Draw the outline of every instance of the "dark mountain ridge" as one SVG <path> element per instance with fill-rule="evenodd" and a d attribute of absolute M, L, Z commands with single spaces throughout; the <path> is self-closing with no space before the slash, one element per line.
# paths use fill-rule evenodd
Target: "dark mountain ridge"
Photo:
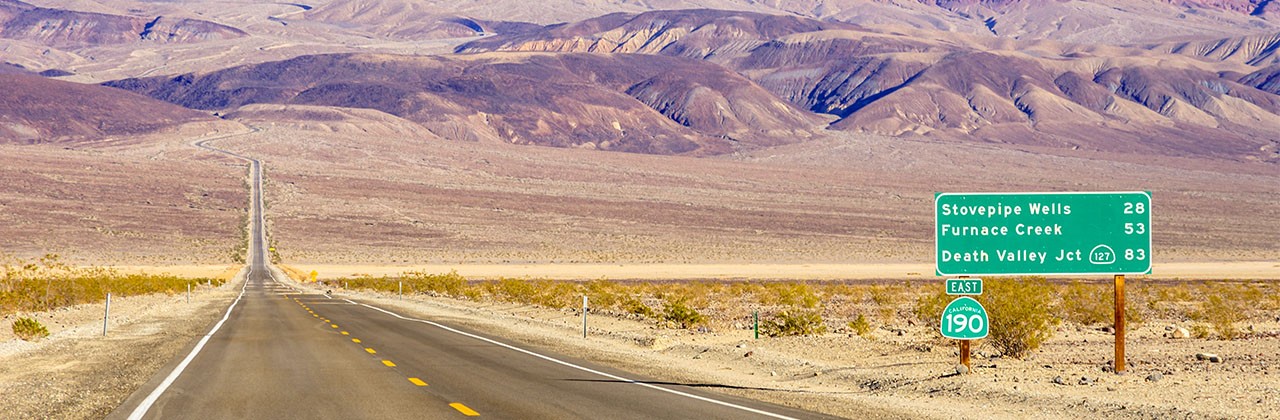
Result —
<path fill-rule="evenodd" d="M 701 155 L 727 153 L 736 149 L 791 143 L 810 137 L 821 120 L 780 100 L 740 75 L 710 63 L 680 58 L 637 55 L 543 54 L 475 55 L 455 58 L 349 54 L 302 56 L 291 60 L 238 67 L 207 73 L 115 81 L 106 84 L 195 109 L 230 111 L 248 104 L 295 104 L 374 109 L 421 124 L 442 137 L 469 141 L 491 141 L 564 147 L 583 147 L 641 153 Z"/>

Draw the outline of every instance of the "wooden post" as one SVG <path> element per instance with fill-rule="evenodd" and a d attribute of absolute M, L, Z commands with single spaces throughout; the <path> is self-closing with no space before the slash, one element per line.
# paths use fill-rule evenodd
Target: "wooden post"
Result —
<path fill-rule="evenodd" d="M 1114 370 L 1116 374 L 1122 374 L 1126 371 L 1125 352 L 1125 299 L 1124 284 L 1125 280 L 1124 275 L 1114 275 L 1115 293 L 1115 353 Z"/>

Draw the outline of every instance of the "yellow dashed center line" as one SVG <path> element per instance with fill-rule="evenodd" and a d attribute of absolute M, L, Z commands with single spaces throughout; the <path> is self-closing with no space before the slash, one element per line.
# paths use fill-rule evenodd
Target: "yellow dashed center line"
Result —
<path fill-rule="evenodd" d="M 376 354 L 376 352 L 374 349 L 370 348 L 365 348 L 365 351 L 371 354 Z"/>
<path fill-rule="evenodd" d="M 340 328 L 335 324 L 331 324 L 331 327 L 335 329 Z"/>
<path fill-rule="evenodd" d="M 479 416 L 479 413 L 460 403 L 451 403 L 450 406 L 463 414 L 467 416 Z"/>
<path fill-rule="evenodd" d="M 348 334 L 349 336 L 349 332 L 345 331 L 341 331 L 341 335 L 347 336 Z"/>
<path fill-rule="evenodd" d="M 351 339 L 353 343 L 361 343 L 361 340 L 357 338 L 353 338 Z"/>
<path fill-rule="evenodd" d="M 390 367 L 394 367 L 396 366 L 392 361 L 388 360 L 382 360 L 382 362 L 385 366 Z"/>
<path fill-rule="evenodd" d="M 427 386 L 427 383 L 418 378 L 414 378 L 412 377 L 407 379 L 415 385 L 420 387 Z"/>

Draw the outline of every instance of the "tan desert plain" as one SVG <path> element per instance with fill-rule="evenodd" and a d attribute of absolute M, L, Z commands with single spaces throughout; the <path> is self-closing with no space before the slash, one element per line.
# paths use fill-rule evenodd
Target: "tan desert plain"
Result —
<path fill-rule="evenodd" d="M 650 1 L 328 0 L 281 2 L 82 0 L 0 0 L 0 418 L 441 418 L 470 416 L 516 418 L 1275 418 L 1280 409 L 1280 9 L 1260 0 L 654 0 Z M 1108 275 L 986 276 L 980 301 L 989 313 L 989 336 L 972 342 L 970 366 L 960 365 L 960 343 L 940 335 L 945 276 L 935 275 L 935 193 L 1150 191 L 1151 274 L 1126 275 L 1123 372 L 1117 373 L 1114 278 Z"/>

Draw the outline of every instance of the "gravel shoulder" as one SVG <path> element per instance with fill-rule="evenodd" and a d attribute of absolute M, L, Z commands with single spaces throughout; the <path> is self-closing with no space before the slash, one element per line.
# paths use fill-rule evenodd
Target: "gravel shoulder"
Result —
<path fill-rule="evenodd" d="M 78 419 L 103 418 L 180 353 L 189 348 L 195 338 L 205 334 L 238 293 L 244 272 L 218 288 L 200 287 L 194 290 L 189 304 L 184 294 L 138 296 L 113 298 L 107 337 L 102 335 L 103 304 L 90 304 L 25 315 L 35 318 L 48 328 L 52 335 L 35 343 L 20 340 L 13 336 L 11 325 L 17 316 L 9 316 L 0 321 L 0 418 L 19 419 Z"/>

